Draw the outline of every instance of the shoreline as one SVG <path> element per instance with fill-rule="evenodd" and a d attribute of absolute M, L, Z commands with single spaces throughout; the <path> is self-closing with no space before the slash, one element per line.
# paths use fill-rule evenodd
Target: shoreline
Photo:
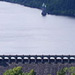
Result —
<path fill-rule="evenodd" d="M 75 15 L 66 14 L 58 13 L 57 14 L 52 12 L 47 12 L 47 15 L 52 15 L 59 16 L 63 16 L 75 18 Z M 6 2 L 17 4 L 25 6 L 31 8 L 32 8 L 43 10 L 40 8 L 31 6 L 25 5 L 20 3 L 14 2 L 3 0 L 1 1 Z"/>

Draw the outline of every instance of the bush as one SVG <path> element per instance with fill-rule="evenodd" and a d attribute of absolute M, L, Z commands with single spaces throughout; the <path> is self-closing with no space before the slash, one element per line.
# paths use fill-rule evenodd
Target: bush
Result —
<path fill-rule="evenodd" d="M 22 75 L 23 71 L 22 73 L 22 67 L 17 67 L 6 71 L 3 75 Z"/>
<path fill-rule="evenodd" d="M 27 75 L 35 75 L 35 73 L 33 69 L 29 72 L 29 74 Z"/>
<path fill-rule="evenodd" d="M 33 69 L 28 73 L 24 73 L 22 70 L 22 67 L 17 67 L 6 71 L 3 75 L 35 75 L 35 73 Z"/>
<path fill-rule="evenodd" d="M 66 70 L 67 72 L 68 68 L 64 68 L 58 72 L 57 71 L 57 75 L 66 75 Z"/>

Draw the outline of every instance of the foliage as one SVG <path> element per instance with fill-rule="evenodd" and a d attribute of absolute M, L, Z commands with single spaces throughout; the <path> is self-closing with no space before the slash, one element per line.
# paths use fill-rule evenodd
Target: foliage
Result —
<path fill-rule="evenodd" d="M 75 75 L 75 67 L 71 67 L 67 70 L 72 74 L 70 75 Z"/>
<path fill-rule="evenodd" d="M 6 71 L 3 75 L 35 75 L 35 73 L 33 69 L 28 73 L 24 73 L 22 70 L 22 67 L 17 67 Z"/>
<path fill-rule="evenodd" d="M 3 75 L 22 75 L 22 67 L 17 67 L 6 71 Z"/>
<path fill-rule="evenodd" d="M 75 67 L 71 67 L 67 68 L 64 68 L 58 72 L 57 71 L 57 75 L 66 75 L 67 73 L 71 75 L 75 75 Z"/>
<path fill-rule="evenodd" d="M 29 72 L 24 73 L 22 70 L 22 67 L 16 67 L 12 69 L 6 71 L 3 75 L 36 75 L 35 71 L 33 69 Z M 69 75 L 67 74 L 71 75 L 75 75 L 75 67 L 71 67 L 67 68 L 68 67 L 64 68 L 57 72 L 57 75 Z M 47 74 L 50 75 L 52 74 Z"/>
<path fill-rule="evenodd" d="M 27 75 L 35 75 L 35 73 L 33 69 L 29 72 L 29 74 Z"/>
<path fill-rule="evenodd" d="M 57 75 L 66 75 L 66 70 L 67 72 L 68 68 L 64 68 L 58 72 L 57 71 Z"/>
<path fill-rule="evenodd" d="M 46 9 L 48 14 L 51 14 L 62 15 L 75 16 L 75 0 L 3 0 L 1 1 L 6 1 L 10 2 L 17 3 L 30 7 L 37 8 L 41 9 L 42 4 L 45 3 L 47 7 Z"/>
<path fill-rule="evenodd" d="M 47 74 L 50 75 L 52 74 Z"/>

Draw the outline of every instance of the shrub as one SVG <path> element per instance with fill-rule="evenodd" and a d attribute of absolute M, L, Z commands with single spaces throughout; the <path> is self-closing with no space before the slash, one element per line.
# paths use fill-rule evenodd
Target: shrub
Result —
<path fill-rule="evenodd" d="M 33 69 L 28 73 L 24 73 L 22 70 L 22 67 L 17 67 L 6 71 L 3 75 L 35 75 L 35 73 Z"/>

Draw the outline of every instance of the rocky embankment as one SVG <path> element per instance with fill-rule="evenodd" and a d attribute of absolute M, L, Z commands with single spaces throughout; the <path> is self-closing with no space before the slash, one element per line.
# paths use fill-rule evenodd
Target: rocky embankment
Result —
<path fill-rule="evenodd" d="M 13 62 L 13 63 L 10 64 L 5 62 L 0 62 L 0 75 L 4 75 L 2 74 L 7 70 L 18 66 L 22 66 L 23 67 L 23 71 L 26 72 L 28 72 L 32 69 L 34 69 L 36 73 L 36 75 L 46 75 L 51 74 L 52 75 L 56 75 L 57 71 L 58 71 L 63 68 L 66 67 L 68 67 L 75 66 L 75 63 L 69 63 L 71 64 L 66 63 L 62 64 L 60 63 L 54 64 L 56 63 L 49 63 L 51 64 L 47 63 L 43 63 L 45 64 L 40 63 L 34 64 L 36 63 L 29 63 L 31 64 L 26 63 L 22 64 L 23 63 L 17 63 L 17 64 Z"/>

